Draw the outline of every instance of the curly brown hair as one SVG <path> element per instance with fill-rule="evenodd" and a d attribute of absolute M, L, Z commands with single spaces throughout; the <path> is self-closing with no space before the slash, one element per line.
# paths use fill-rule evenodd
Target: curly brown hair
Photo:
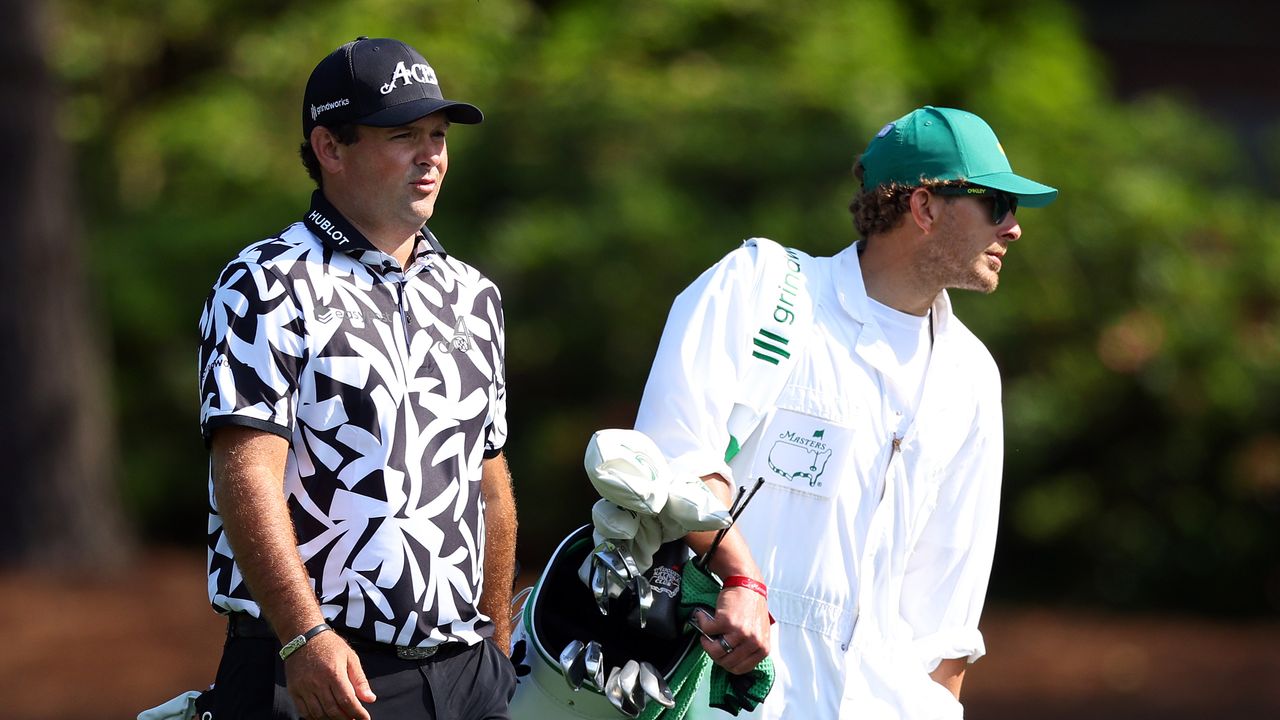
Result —
<path fill-rule="evenodd" d="M 865 187 L 864 178 L 865 171 L 860 156 L 855 163 L 853 171 L 855 178 L 864 186 L 852 199 L 849 206 L 855 228 L 861 238 L 868 238 L 872 235 L 886 232 L 893 228 L 909 210 L 911 194 L 918 188 L 930 189 L 939 187 L 964 185 L 964 180 L 932 180 L 923 178 L 916 185 L 907 185 L 895 181 L 869 188 Z"/>
<path fill-rule="evenodd" d="M 308 139 L 303 142 L 299 149 L 299 155 L 308 174 L 316 184 L 318 188 L 323 189 L 323 185 L 320 164 Z M 359 138 L 358 127 L 354 124 L 344 124 L 336 126 L 329 127 L 340 144 L 349 145 L 355 143 Z"/>

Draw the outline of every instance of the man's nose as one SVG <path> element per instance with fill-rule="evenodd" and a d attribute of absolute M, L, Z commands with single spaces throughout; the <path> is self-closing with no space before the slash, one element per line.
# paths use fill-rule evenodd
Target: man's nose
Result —
<path fill-rule="evenodd" d="M 418 164 L 430 167 L 439 164 L 441 155 L 443 154 L 443 145 L 440 143 L 431 139 L 427 139 L 419 149 L 418 158 L 417 157 Z"/>
<path fill-rule="evenodd" d="M 1000 237 L 1008 242 L 1016 241 L 1021 237 L 1022 231 L 1014 213 L 1009 213 L 1002 224 L 1000 232 Z"/>

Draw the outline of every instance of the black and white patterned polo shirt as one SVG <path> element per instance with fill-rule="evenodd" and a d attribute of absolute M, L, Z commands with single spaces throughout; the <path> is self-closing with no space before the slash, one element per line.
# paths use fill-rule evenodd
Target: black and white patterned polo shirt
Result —
<path fill-rule="evenodd" d="M 364 638 L 397 645 L 431 645 L 451 639 L 473 643 L 490 634 L 491 623 L 477 608 L 483 574 L 484 510 L 480 489 L 482 459 L 496 455 L 506 440 L 503 315 L 497 287 L 473 268 L 445 254 L 425 228 L 406 270 L 374 247 L 317 191 L 307 218 L 274 237 L 247 247 L 224 269 L 205 304 L 200 322 L 201 425 L 207 441 L 218 427 L 237 424 L 276 433 L 290 440 L 284 488 L 302 557 L 327 620 Z M 215 609 L 258 614 L 226 540 L 209 481 L 208 590 Z"/>

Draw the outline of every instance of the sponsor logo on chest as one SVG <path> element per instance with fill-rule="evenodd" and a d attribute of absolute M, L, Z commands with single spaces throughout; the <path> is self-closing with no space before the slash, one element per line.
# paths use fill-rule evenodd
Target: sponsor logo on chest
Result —
<path fill-rule="evenodd" d="M 753 338 L 752 357 L 778 366 L 782 360 L 790 359 L 789 338 L 780 333 L 784 330 L 781 326 L 794 326 L 797 308 L 796 301 L 802 282 L 801 267 L 794 248 L 785 248 L 788 258 L 786 271 L 778 289 L 778 297 L 772 313 L 772 320 L 779 325 L 772 330 L 761 327 Z"/>
<path fill-rule="evenodd" d="M 448 339 L 442 339 L 437 344 L 437 350 L 440 352 L 457 352 L 466 353 L 470 351 L 474 344 L 473 337 L 466 325 L 465 318 L 460 317 L 456 324 L 453 336 Z"/>
<path fill-rule="evenodd" d="M 832 455 L 832 450 L 824 441 L 825 430 L 819 428 L 807 436 L 788 430 L 778 433 L 769 451 L 767 459 L 769 468 L 775 475 L 792 483 L 805 482 L 812 488 L 822 486 L 821 478 Z"/>
<path fill-rule="evenodd" d="M 377 310 L 351 310 L 339 308 L 326 307 L 321 311 L 316 313 L 316 319 L 323 323 L 339 322 L 345 318 L 351 320 L 356 326 L 362 326 L 367 318 L 386 322 L 390 319 L 387 313 Z"/>

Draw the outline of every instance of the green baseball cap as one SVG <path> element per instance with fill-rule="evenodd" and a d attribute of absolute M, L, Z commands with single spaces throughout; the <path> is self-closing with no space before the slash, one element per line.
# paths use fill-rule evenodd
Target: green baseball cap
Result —
<path fill-rule="evenodd" d="M 1002 147 L 989 125 L 978 116 L 962 110 L 924 106 L 883 127 L 871 141 L 862 157 L 864 187 L 871 188 L 894 181 L 909 186 L 918 185 L 923 180 L 962 180 L 977 185 L 1007 192 L 1017 196 L 1020 206 L 1044 207 L 1057 197 L 1057 189 L 1014 174 Z"/>

